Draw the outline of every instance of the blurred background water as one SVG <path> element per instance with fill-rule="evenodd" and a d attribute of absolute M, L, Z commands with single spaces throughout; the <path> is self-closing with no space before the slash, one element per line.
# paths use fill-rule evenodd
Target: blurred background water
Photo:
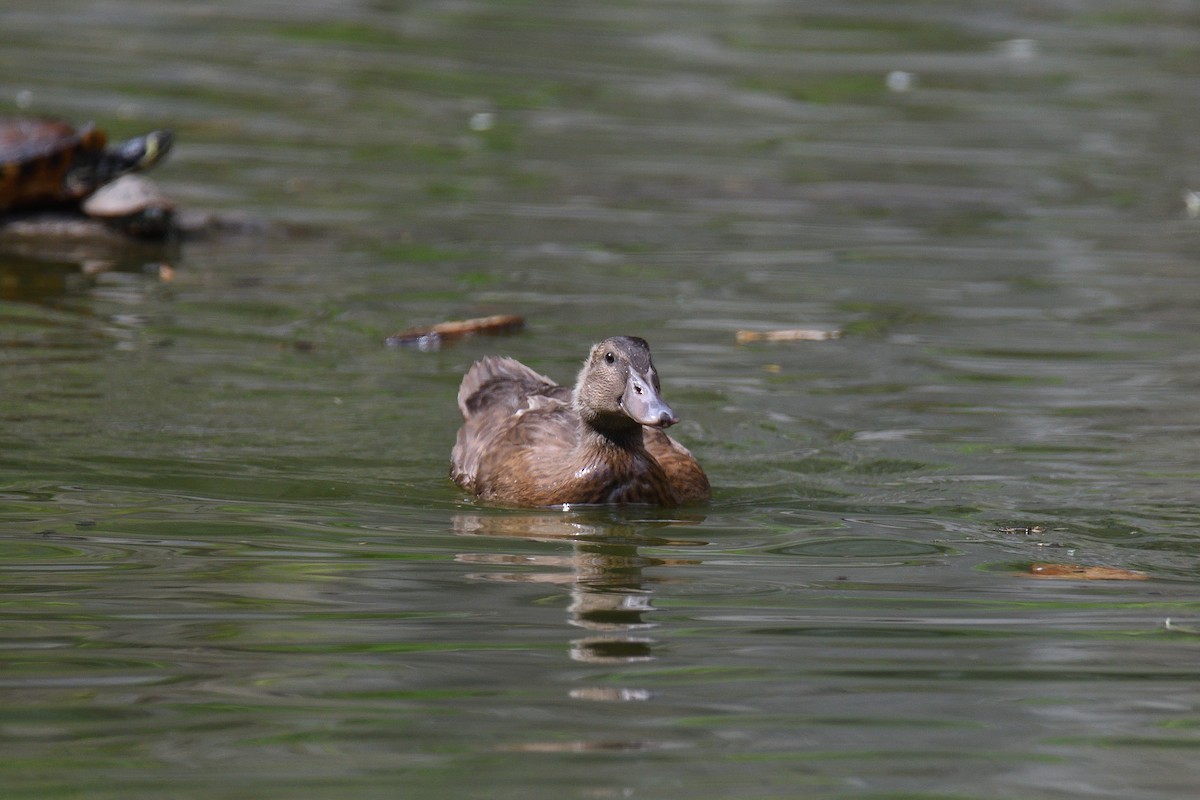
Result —
<path fill-rule="evenodd" d="M 985 798 L 1192 797 L 1200 739 L 1197 457 L 1200 374 L 1200 12 L 1192 2 L 1118 3 L 447 2 L 8 2 L 0 13 L 0 112 L 96 121 L 116 137 L 171 126 L 177 148 L 154 176 L 185 210 L 223 222 L 173 250 L 124 250 L 103 268 L 70 247 L 0 252 L 0 773 L 6 797 Z M 567 382 L 593 341 L 618 332 L 649 338 L 682 439 L 710 472 L 716 496 L 704 509 L 519 512 L 474 503 L 446 479 L 458 380 L 475 357 L 500 351 Z M 426 352 L 382 344 L 402 327 L 494 313 L 524 314 L 526 331 Z M 1052 580 L 1028 574 L 1037 562 L 1112 568 L 1128 580 Z M 842 331 L 831 341 L 736 344 L 737 329 Z"/>

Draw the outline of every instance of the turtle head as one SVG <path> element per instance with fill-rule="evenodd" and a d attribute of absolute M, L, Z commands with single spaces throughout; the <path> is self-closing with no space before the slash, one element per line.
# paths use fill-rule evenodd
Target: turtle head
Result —
<path fill-rule="evenodd" d="M 147 134 L 132 138 L 99 152 L 95 158 L 86 160 L 70 172 L 66 182 L 69 191 L 78 196 L 83 196 L 123 175 L 150 168 L 163 159 L 170 149 L 173 141 L 173 133 L 168 130 L 156 130 Z"/>
<path fill-rule="evenodd" d="M 107 154 L 112 165 L 111 177 L 152 167 L 168 153 L 173 142 L 173 132 L 165 130 L 156 130 L 144 135 L 127 140 L 110 149 Z"/>

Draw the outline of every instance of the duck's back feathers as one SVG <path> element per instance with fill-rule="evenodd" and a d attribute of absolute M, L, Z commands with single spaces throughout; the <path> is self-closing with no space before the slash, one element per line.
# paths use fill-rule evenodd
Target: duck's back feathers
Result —
<path fill-rule="evenodd" d="M 643 428 L 644 443 L 648 452 L 662 467 L 675 494 L 677 504 L 687 504 L 706 501 L 711 498 L 711 489 L 709 481 L 704 471 L 689 450 L 677 441 L 659 429 Z"/>

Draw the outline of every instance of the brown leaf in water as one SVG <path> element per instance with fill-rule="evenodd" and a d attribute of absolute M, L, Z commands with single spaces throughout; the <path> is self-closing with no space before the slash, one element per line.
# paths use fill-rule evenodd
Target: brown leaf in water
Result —
<path fill-rule="evenodd" d="M 1038 562 L 1030 565 L 1029 573 L 1019 573 L 1028 577 L 1086 580 L 1146 580 L 1150 577 L 1145 572 L 1100 566 L 1088 566 L 1060 563 L 1050 563 Z"/>

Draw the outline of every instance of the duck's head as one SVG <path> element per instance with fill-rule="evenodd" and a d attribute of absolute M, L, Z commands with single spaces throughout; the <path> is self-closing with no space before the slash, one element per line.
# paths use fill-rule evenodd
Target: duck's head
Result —
<path fill-rule="evenodd" d="M 648 343 L 641 338 L 620 336 L 606 339 L 593 347 L 579 374 L 574 391 L 574 405 L 583 420 L 597 430 L 615 433 L 637 429 L 643 425 L 664 429 L 680 420 L 661 397 L 659 379 L 651 358 Z"/>

